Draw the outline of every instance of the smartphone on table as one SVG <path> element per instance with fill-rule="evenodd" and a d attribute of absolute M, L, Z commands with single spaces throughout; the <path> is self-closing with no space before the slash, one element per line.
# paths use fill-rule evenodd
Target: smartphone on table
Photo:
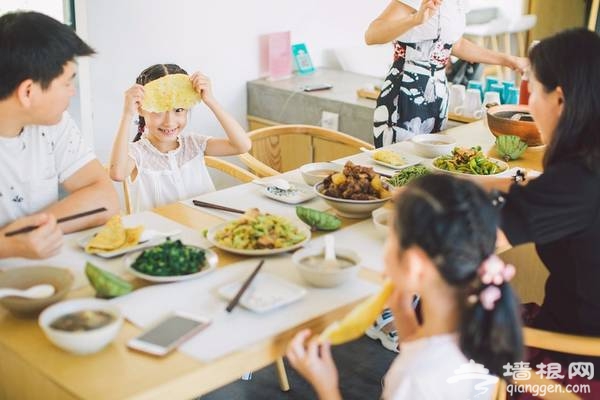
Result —
<path fill-rule="evenodd" d="M 333 88 L 333 85 L 326 83 L 315 83 L 317 84 L 312 84 L 306 85 L 301 88 L 304 92 L 310 92 L 323 90 L 327 90 Z"/>
<path fill-rule="evenodd" d="M 158 356 L 164 356 L 184 342 L 208 326 L 211 321 L 207 318 L 198 316 L 182 312 L 174 312 L 159 322 L 128 342 L 127 346 L 132 349 Z"/>

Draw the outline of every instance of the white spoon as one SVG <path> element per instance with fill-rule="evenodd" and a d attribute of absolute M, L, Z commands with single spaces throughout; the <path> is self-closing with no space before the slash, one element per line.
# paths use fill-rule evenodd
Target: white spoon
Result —
<path fill-rule="evenodd" d="M 0 289 L 0 298 L 12 296 L 34 299 L 39 299 L 51 296 L 55 293 L 55 287 L 49 284 L 38 284 L 40 285 L 35 285 L 25 290 L 15 289 L 10 288 Z"/>
<path fill-rule="evenodd" d="M 364 147 L 360 147 L 359 149 L 363 152 L 367 153 L 371 153 L 375 150 L 368 149 Z"/>
<path fill-rule="evenodd" d="M 324 251 L 324 255 L 323 268 L 328 269 L 337 268 L 339 264 L 336 257 L 335 248 L 335 238 L 332 234 L 324 235 L 325 246 Z"/>
<path fill-rule="evenodd" d="M 292 185 L 286 180 L 282 178 L 277 178 L 267 181 L 254 179 L 256 180 L 251 181 L 256 184 L 268 187 L 271 186 L 278 188 L 278 189 L 286 191 L 291 189 Z"/>

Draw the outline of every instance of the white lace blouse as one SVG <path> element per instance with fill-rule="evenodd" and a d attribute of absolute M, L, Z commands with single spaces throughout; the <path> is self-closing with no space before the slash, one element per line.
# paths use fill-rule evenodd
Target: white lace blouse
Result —
<path fill-rule="evenodd" d="M 133 211 L 137 212 L 185 199 L 216 190 L 204 162 L 204 153 L 208 141 L 211 137 L 192 134 L 178 136 L 179 147 L 164 154 L 156 149 L 144 135 L 140 140 L 129 145 L 129 156 L 134 160 L 137 170 L 137 175 L 134 180 L 130 182 Z"/>

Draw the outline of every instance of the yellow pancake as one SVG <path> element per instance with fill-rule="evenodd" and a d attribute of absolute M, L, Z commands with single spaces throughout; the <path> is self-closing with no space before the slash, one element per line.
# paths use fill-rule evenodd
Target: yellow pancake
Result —
<path fill-rule="evenodd" d="M 126 240 L 126 235 L 125 228 L 123 227 L 120 215 L 114 215 L 103 227 L 87 244 L 85 251 L 89 253 L 100 251 L 110 251 L 119 248 L 125 244 Z"/>
<path fill-rule="evenodd" d="M 124 244 L 119 248 L 122 248 L 131 247 L 137 245 L 140 239 L 141 235 L 144 230 L 144 226 L 141 225 L 133 228 L 128 228 L 125 230 L 126 236 L 126 240 Z"/>
<path fill-rule="evenodd" d="M 144 99 L 142 103 L 142 108 L 147 111 L 152 112 L 163 112 L 179 108 L 190 109 L 200 100 L 200 96 L 194 89 L 188 75 L 182 74 L 170 74 L 150 82 L 144 86 Z"/>

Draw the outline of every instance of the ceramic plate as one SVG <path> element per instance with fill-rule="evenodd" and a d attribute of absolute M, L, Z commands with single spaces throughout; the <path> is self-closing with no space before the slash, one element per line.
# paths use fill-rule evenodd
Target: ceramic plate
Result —
<path fill-rule="evenodd" d="M 273 186 L 268 186 L 263 188 L 263 194 L 268 197 L 275 200 L 290 204 L 297 204 L 305 202 L 315 197 L 316 195 L 311 187 L 307 185 L 301 183 L 297 183 L 293 182 L 293 188 L 286 190 L 282 190 Z"/>
<path fill-rule="evenodd" d="M 443 169 L 437 167 L 433 164 L 439 157 L 432 160 L 431 168 L 436 172 L 440 172 L 463 176 L 468 177 L 491 177 L 493 178 L 506 175 L 510 171 L 509 166 L 506 162 L 493 158 L 488 158 L 489 160 L 497 165 L 503 169 L 502 171 L 495 174 L 486 175 L 482 175 L 470 174 L 462 172 L 454 171 L 450 171 Z"/>
<path fill-rule="evenodd" d="M 259 313 L 264 313 L 289 304 L 298 300 L 304 296 L 307 292 L 304 288 L 271 274 L 265 273 L 259 273 L 242 296 L 240 300 L 240 304 L 247 309 Z M 218 291 L 219 295 L 228 300 L 233 299 L 238 292 L 246 277 L 240 280 L 232 282 L 219 288 Z"/>
<path fill-rule="evenodd" d="M 216 253 L 209 249 L 204 249 L 200 247 L 192 245 L 185 245 L 188 246 L 203 250 L 205 253 L 205 260 L 204 267 L 199 271 L 195 273 L 186 275 L 160 276 L 156 276 L 143 273 L 132 268 L 132 265 L 137 258 L 142 254 L 142 250 L 131 254 L 124 258 L 124 263 L 128 272 L 140 278 L 148 281 L 161 283 L 182 281 L 185 280 L 195 279 L 206 274 L 211 272 L 216 269 L 218 261 L 218 257 Z"/>
<path fill-rule="evenodd" d="M 297 227 L 305 236 L 304 240 L 292 246 L 282 248 L 270 249 L 258 249 L 254 250 L 244 249 L 240 249 L 224 246 L 217 241 L 215 237 L 217 233 L 232 221 L 220 224 L 209 229 L 206 236 L 209 241 L 216 247 L 229 252 L 242 255 L 255 256 L 267 256 L 282 253 L 302 247 L 311 237 L 311 233 L 306 225 L 290 221 L 290 223 Z"/>

